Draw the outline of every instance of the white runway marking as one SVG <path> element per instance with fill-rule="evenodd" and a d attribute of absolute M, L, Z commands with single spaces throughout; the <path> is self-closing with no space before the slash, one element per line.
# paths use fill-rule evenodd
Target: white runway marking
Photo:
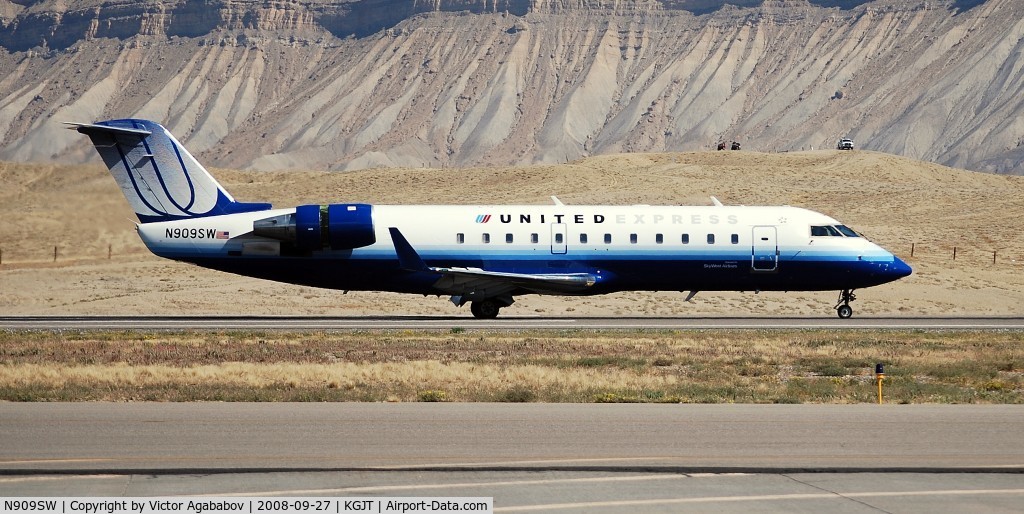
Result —
<path fill-rule="evenodd" d="M 683 474 L 656 474 L 629 476 L 610 476 L 600 477 L 512 481 L 451 483 L 406 485 L 372 486 L 322 489 L 290 490 L 283 490 L 201 495 L 212 497 L 280 496 L 287 495 L 320 495 L 417 490 L 456 488 L 495 487 L 512 487 L 538 485 L 649 481 L 668 480 L 678 480 L 690 478 L 705 478 L 725 476 L 745 476 L 746 474 L 735 473 L 727 474 L 715 474 L 704 473 L 691 475 Z"/>
<path fill-rule="evenodd" d="M 126 475 L 60 475 L 58 476 L 37 476 L 15 477 L 10 477 L 0 478 L 0 484 L 15 483 L 38 482 L 54 481 L 77 480 L 106 479 L 124 479 Z"/>
<path fill-rule="evenodd" d="M 905 497 L 981 495 L 1024 495 L 1024 489 L 995 489 L 991 490 L 951 490 L 888 492 L 828 493 L 790 494 L 742 496 L 729 496 L 615 501 L 552 504 L 505 507 L 495 507 L 493 512 L 521 512 L 576 509 L 623 507 L 642 507 L 646 506 L 742 502 L 786 501 L 860 498 Z"/>

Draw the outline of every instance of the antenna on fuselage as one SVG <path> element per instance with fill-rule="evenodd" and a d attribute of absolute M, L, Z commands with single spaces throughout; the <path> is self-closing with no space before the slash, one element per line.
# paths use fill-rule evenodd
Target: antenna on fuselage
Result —
<path fill-rule="evenodd" d="M 721 207 L 724 205 L 714 196 L 710 196 L 712 203 L 713 201 L 714 206 Z"/>
<path fill-rule="evenodd" d="M 558 206 L 562 206 L 564 205 L 562 201 L 558 199 L 556 195 L 551 195 L 550 197 L 554 204 L 554 205 Z"/>

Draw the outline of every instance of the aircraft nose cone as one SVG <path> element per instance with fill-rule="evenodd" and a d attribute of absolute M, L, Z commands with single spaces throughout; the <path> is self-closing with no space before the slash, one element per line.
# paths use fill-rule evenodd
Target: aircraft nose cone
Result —
<path fill-rule="evenodd" d="M 894 256 L 893 259 L 893 263 L 889 268 L 888 273 L 892 278 L 894 280 L 911 275 L 913 271 L 910 266 L 899 258 Z"/>

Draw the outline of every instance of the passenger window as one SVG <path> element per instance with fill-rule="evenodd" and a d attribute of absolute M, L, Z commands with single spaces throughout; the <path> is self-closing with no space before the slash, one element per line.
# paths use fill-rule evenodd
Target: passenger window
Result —
<path fill-rule="evenodd" d="M 489 233 L 486 233 L 482 234 L 482 242 L 486 244 L 489 243 L 490 243 L 490 237 Z"/>
<path fill-rule="evenodd" d="M 536 233 L 532 233 L 530 239 L 531 243 L 535 244 L 539 243 L 539 235 Z"/>
<path fill-rule="evenodd" d="M 586 244 L 588 241 L 588 237 L 586 233 L 581 233 L 579 237 L 580 243 L 582 244 Z"/>
<path fill-rule="evenodd" d="M 656 234 L 655 240 L 656 244 L 663 244 L 663 235 L 661 234 Z"/>
<path fill-rule="evenodd" d="M 510 243 L 509 244 L 513 243 L 513 234 L 509 233 L 507 233 L 506 236 L 506 243 Z"/>
<path fill-rule="evenodd" d="M 689 234 L 682 234 L 681 240 L 682 242 L 682 244 L 689 244 L 690 241 Z"/>
<path fill-rule="evenodd" d="M 604 235 L 604 243 L 607 244 L 611 244 L 612 242 L 612 238 L 611 234 L 607 233 L 605 234 Z"/>
<path fill-rule="evenodd" d="M 739 238 L 738 234 L 732 234 L 731 237 L 731 243 L 735 245 L 735 244 L 739 244 Z"/>
<path fill-rule="evenodd" d="M 456 236 L 457 244 L 464 244 L 465 240 L 465 237 L 464 233 L 458 233 Z"/>
<path fill-rule="evenodd" d="M 707 243 L 710 244 L 714 244 L 715 242 L 715 235 L 713 234 L 708 234 L 707 237 Z"/>
<path fill-rule="evenodd" d="M 630 235 L 630 243 L 633 244 L 637 244 L 638 240 L 638 235 L 635 233 L 631 234 Z"/>

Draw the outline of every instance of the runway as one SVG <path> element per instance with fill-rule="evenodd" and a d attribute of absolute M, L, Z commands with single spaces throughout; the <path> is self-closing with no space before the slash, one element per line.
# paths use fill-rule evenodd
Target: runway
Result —
<path fill-rule="evenodd" d="M 1024 330 L 1024 318 L 1012 317 L 871 318 L 865 317 L 847 319 L 829 318 L 757 318 L 735 317 L 693 318 L 657 318 L 526 317 L 506 316 L 491 320 L 481 320 L 470 317 L 396 316 L 326 317 L 307 316 L 0 316 L 0 329 L 103 330 L 369 330 L 376 329 L 421 330 L 481 329 L 496 330 L 547 329 L 611 329 L 732 330 L 765 329 L 793 330 L 806 329 L 851 330 Z"/>
<path fill-rule="evenodd" d="M 527 404 L 152 404 L 73 403 L 69 404 L 0 404 L 0 496 L 159 496 L 182 495 L 239 496 L 435 496 L 494 497 L 495 512 L 677 512 L 684 508 L 725 512 L 847 511 L 852 512 L 1016 511 L 1024 500 L 1024 448 L 1019 444 L 1024 407 L 1000 405 L 635 405 Z"/>

